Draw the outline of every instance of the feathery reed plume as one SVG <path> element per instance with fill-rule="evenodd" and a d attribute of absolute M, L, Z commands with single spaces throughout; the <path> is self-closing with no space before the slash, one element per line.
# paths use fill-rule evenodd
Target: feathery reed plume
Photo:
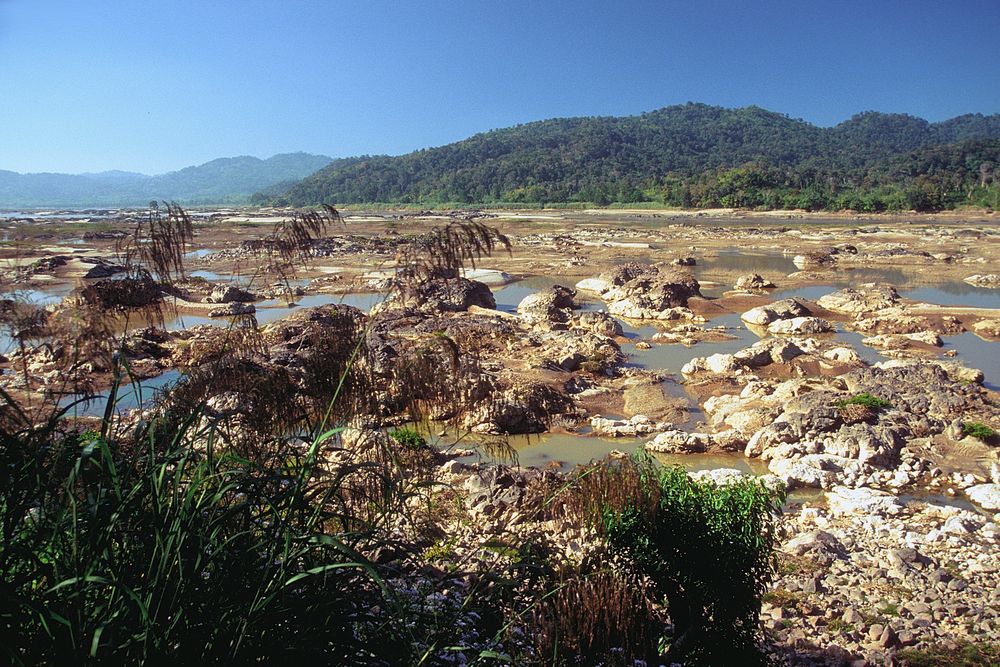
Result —
<path fill-rule="evenodd" d="M 459 277 L 462 270 L 467 267 L 475 268 L 477 263 L 482 257 L 491 255 L 496 249 L 501 248 L 509 253 L 511 246 L 509 239 L 497 229 L 472 219 L 453 220 L 444 226 L 436 228 L 407 245 L 396 261 L 399 267 L 398 276 L 406 290 L 436 279 L 453 279 Z"/>

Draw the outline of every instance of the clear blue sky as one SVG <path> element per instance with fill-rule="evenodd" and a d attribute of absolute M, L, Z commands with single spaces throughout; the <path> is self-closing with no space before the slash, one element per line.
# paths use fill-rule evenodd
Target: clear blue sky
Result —
<path fill-rule="evenodd" d="M 555 116 L 633 114 L 691 100 L 726 106 L 757 105 L 822 125 L 833 125 L 862 110 L 897 111 L 939 121 L 965 112 L 1000 113 L 1000 0 L 904 1 L 770 0 L 765 2 L 581 0 L 574 2 L 503 0 L 405 1 L 257 0 L 0 0 L 0 168 L 18 171 L 96 171 L 115 168 L 156 174 L 223 156 L 258 155 L 301 150 L 335 156 L 403 152 L 454 141 L 479 131 Z"/>

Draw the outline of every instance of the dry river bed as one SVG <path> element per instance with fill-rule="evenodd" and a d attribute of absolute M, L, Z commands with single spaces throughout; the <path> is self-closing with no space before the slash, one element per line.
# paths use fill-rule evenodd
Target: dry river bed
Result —
<path fill-rule="evenodd" d="M 740 216 L 731 212 L 482 212 L 479 217 L 511 237 L 512 254 L 495 256 L 465 277 L 490 285 L 496 311 L 477 303 L 451 316 L 522 329 L 525 345 L 497 358 L 503 370 L 566 390 L 574 410 L 551 421 L 547 432 L 509 437 L 522 467 L 561 469 L 642 448 L 719 484 L 739 475 L 756 475 L 791 489 L 781 522 L 781 570 L 761 616 L 769 637 L 795 664 L 890 664 L 899 652 L 950 643 L 1000 642 L 1000 443 L 968 434 L 973 423 L 1000 431 L 1000 232 L 995 217 L 929 216 L 860 218 Z M 187 257 L 194 280 L 167 328 L 192 331 L 229 322 L 217 309 L 246 306 L 223 295 L 248 290 L 260 324 L 273 323 L 311 306 L 342 302 L 369 311 L 384 299 L 397 249 L 409 233 L 448 221 L 447 213 L 378 212 L 350 214 L 296 283 L 295 307 L 272 285 L 261 285 L 240 242 L 258 237 L 284 212 L 223 210 L 196 214 L 196 246 Z M 7 223 L 0 261 L 29 275 L 18 297 L 53 306 L 96 266 L 111 262 L 115 216 L 57 214 L 37 217 L 28 241 L 12 242 L 26 225 Z M 491 458 L 475 446 L 479 435 L 503 426 L 486 418 L 463 434 L 441 433 L 437 442 L 457 454 L 446 469 L 488 521 L 502 522 L 518 512 L 516 482 L 478 483 Z M 145 385 L 150 391 L 177 381 L 178 369 L 151 365 Z M 608 345 L 622 353 L 593 373 L 584 372 L 593 349 Z M 861 393 L 885 399 L 883 408 L 849 403 Z"/>

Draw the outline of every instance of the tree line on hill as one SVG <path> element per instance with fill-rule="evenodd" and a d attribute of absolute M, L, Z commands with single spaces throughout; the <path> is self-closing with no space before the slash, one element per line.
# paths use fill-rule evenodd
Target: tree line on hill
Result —
<path fill-rule="evenodd" d="M 634 116 L 551 119 L 479 134 L 456 143 L 399 156 L 367 156 L 335 162 L 280 193 L 277 187 L 255 195 L 252 202 L 294 206 L 365 203 L 430 204 L 477 204 L 650 203 L 686 207 L 729 207 L 753 209 L 855 210 L 869 212 L 904 210 L 935 211 L 966 205 L 1000 208 L 1000 186 L 995 175 L 1000 162 L 1000 115 L 968 114 L 935 124 L 909 115 L 865 112 L 829 129 L 756 107 L 732 109 L 689 103 Z"/>

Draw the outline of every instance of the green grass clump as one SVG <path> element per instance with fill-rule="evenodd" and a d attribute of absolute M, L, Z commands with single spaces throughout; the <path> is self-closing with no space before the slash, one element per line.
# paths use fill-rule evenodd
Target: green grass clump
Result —
<path fill-rule="evenodd" d="M 980 422 L 965 422 L 962 426 L 962 432 L 964 436 L 969 436 L 977 438 L 985 442 L 991 442 L 998 438 L 998 432 L 989 426 Z"/>
<path fill-rule="evenodd" d="M 879 411 L 890 408 L 891 404 L 887 401 L 879 398 L 867 392 L 864 392 L 849 398 L 839 400 L 833 403 L 836 408 L 844 408 L 851 405 L 858 405 L 874 411 Z"/>
<path fill-rule="evenodd" d="M 427 443 L 426 439 L 415 429 L 411 427 L 400 427 L 389 432 L 389 436 L 397 443 L 406 447 L 417 449 L 424 447 Z"/>
<path fill-rule="evenodd" d="M 661 467 L 642 454 L 633 460 L 591 471 L 578 488 L 582 507 L 596 508 L 596 523 L 612 551 L 634 565 L 639 575 L 652 581 L 657 593 L 665 599 L 674 625 L 666 661 L 688 664 L 760 664 L 758 621 L 762 600 L 770 587 L 777 564 L 772 552 L 775 541 L 774 513 L 784 495 L 750 479 L 720 486 L 693 481 L 681 467 Z"/>

